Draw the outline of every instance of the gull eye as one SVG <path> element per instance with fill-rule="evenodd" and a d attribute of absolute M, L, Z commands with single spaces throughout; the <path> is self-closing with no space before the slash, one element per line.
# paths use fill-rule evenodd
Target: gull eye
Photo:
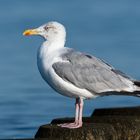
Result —
<path fill-rule="evenodd" d="M 50 27 L 46 26 L 43 28 L 47 31 L 49 28 Z"/>

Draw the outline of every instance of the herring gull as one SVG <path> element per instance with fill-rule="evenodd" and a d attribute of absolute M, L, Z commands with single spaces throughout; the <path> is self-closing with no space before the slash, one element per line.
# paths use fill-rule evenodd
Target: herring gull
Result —
<path fill-rule="evenodd" d="M 77 128 L 82 127 L 83 121 L 82 123 L 83 101 L 85 99 L 89 99 L 94 98 L 99 96 L 110 95 L 125 95 L 140 96 L 140 82 L 129 77 L 127 75 L 116 69 L 102 60 L 97 58 L 94 56 L 76 51 L 70 48 L 65 47 L 65 43 L 66 33 L 65 27 L 61 24 L 57 22 L 52 21 L 37 28 L 27 30 L 22 34 L 27 36 L 32 35 L 38 35 L 42 36 L 45 40 L 41 46 L 38 51 L 37 58 L 37 62 L 38 68 L 44 80 L 55 90 L 59 93 L 65 96 L 71 97 L 76 99 L 75 108 L 75 121 L 72 123 L 67 123 L 61 124 L 58 126 L 69 128 Z"/>

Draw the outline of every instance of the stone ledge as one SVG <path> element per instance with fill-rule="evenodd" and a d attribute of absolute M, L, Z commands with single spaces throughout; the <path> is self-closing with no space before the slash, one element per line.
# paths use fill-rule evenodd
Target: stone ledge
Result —
<path fill-rule="evenodd" d="M 140 140 L 140 107 L 131 107 L 129 108 L 121 108 L 99 109 L 95 110 L 91 117 L 83 117 L 83 127 L 76 129 L 74 129 L 62 128 L 56 125 L 56 124 L 68 122 L 73 122 L 75 118 L 64 118 L 56 119 L 52 120 L 51 124 L 49 124 L 41 126 L 35 136 L 35 138 L 45 138 L 49 140 L 53 139 L 57 140 Z"/>
<path fill-rule="evenodd" d="M 84 123 L 83 127 L 82 128 L 74 129 L 63 128 L 59 127 L 56 125 L 50 125 L 52 124 L 45 125 L 40 127 L 35 137 L 38 138 L 58 139 L 61 140 L 93 140 L 97 139 L 106 138 L 108 140 L 113 140 L 115 137 L 115 135 L 111 135 L 115 133 L 115 132 L 114 128 L 110 125 L 108 124 L 104 124 Z"/>

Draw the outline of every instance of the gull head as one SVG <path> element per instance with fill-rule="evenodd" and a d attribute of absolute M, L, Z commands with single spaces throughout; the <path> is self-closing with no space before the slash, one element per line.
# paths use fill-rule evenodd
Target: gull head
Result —
<path fill-rule="evenodd" d="M 46 40 L 50 41 L 61 40 L 65 40 L 66 33 L 65 28 L 62 24 L 58 23 L 59 22 L 51 21 L 53 22 L 49 22 L 45 24 L 40 26 L 40 27 L 33 29 L 29 29 L 24 31 L 23 34 L 23 35 L 27 36 L 34 35 L 39 35 L 45 39 Z"/>

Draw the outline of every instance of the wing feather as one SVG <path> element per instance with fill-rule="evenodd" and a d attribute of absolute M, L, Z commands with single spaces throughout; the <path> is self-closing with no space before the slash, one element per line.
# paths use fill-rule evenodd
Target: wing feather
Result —
<path fill-rule="evenodd" d="M 62 54 L 62 56 L 61 56 L 63 60 L 66 60 L 66 62 L 57 62 L 52 65 L 53 68 L 56 73 L 60 77 L 64 80 L 71 83 L 80 88 L 89 90 L 91 92 L 96 93 L 110 91 L 114 91 L 120 89 L 120 90 L 128 87 L 128 85 L 124 82 L 125 80 L 124 79 L 130 80 L 126 75 L 119 71 L 115 71 L 115 69 L 111 66 L 103 61 L 93 56 L 85 54 L 78 52 L 73 51 L 69 51 L 66 53 Z"/>

